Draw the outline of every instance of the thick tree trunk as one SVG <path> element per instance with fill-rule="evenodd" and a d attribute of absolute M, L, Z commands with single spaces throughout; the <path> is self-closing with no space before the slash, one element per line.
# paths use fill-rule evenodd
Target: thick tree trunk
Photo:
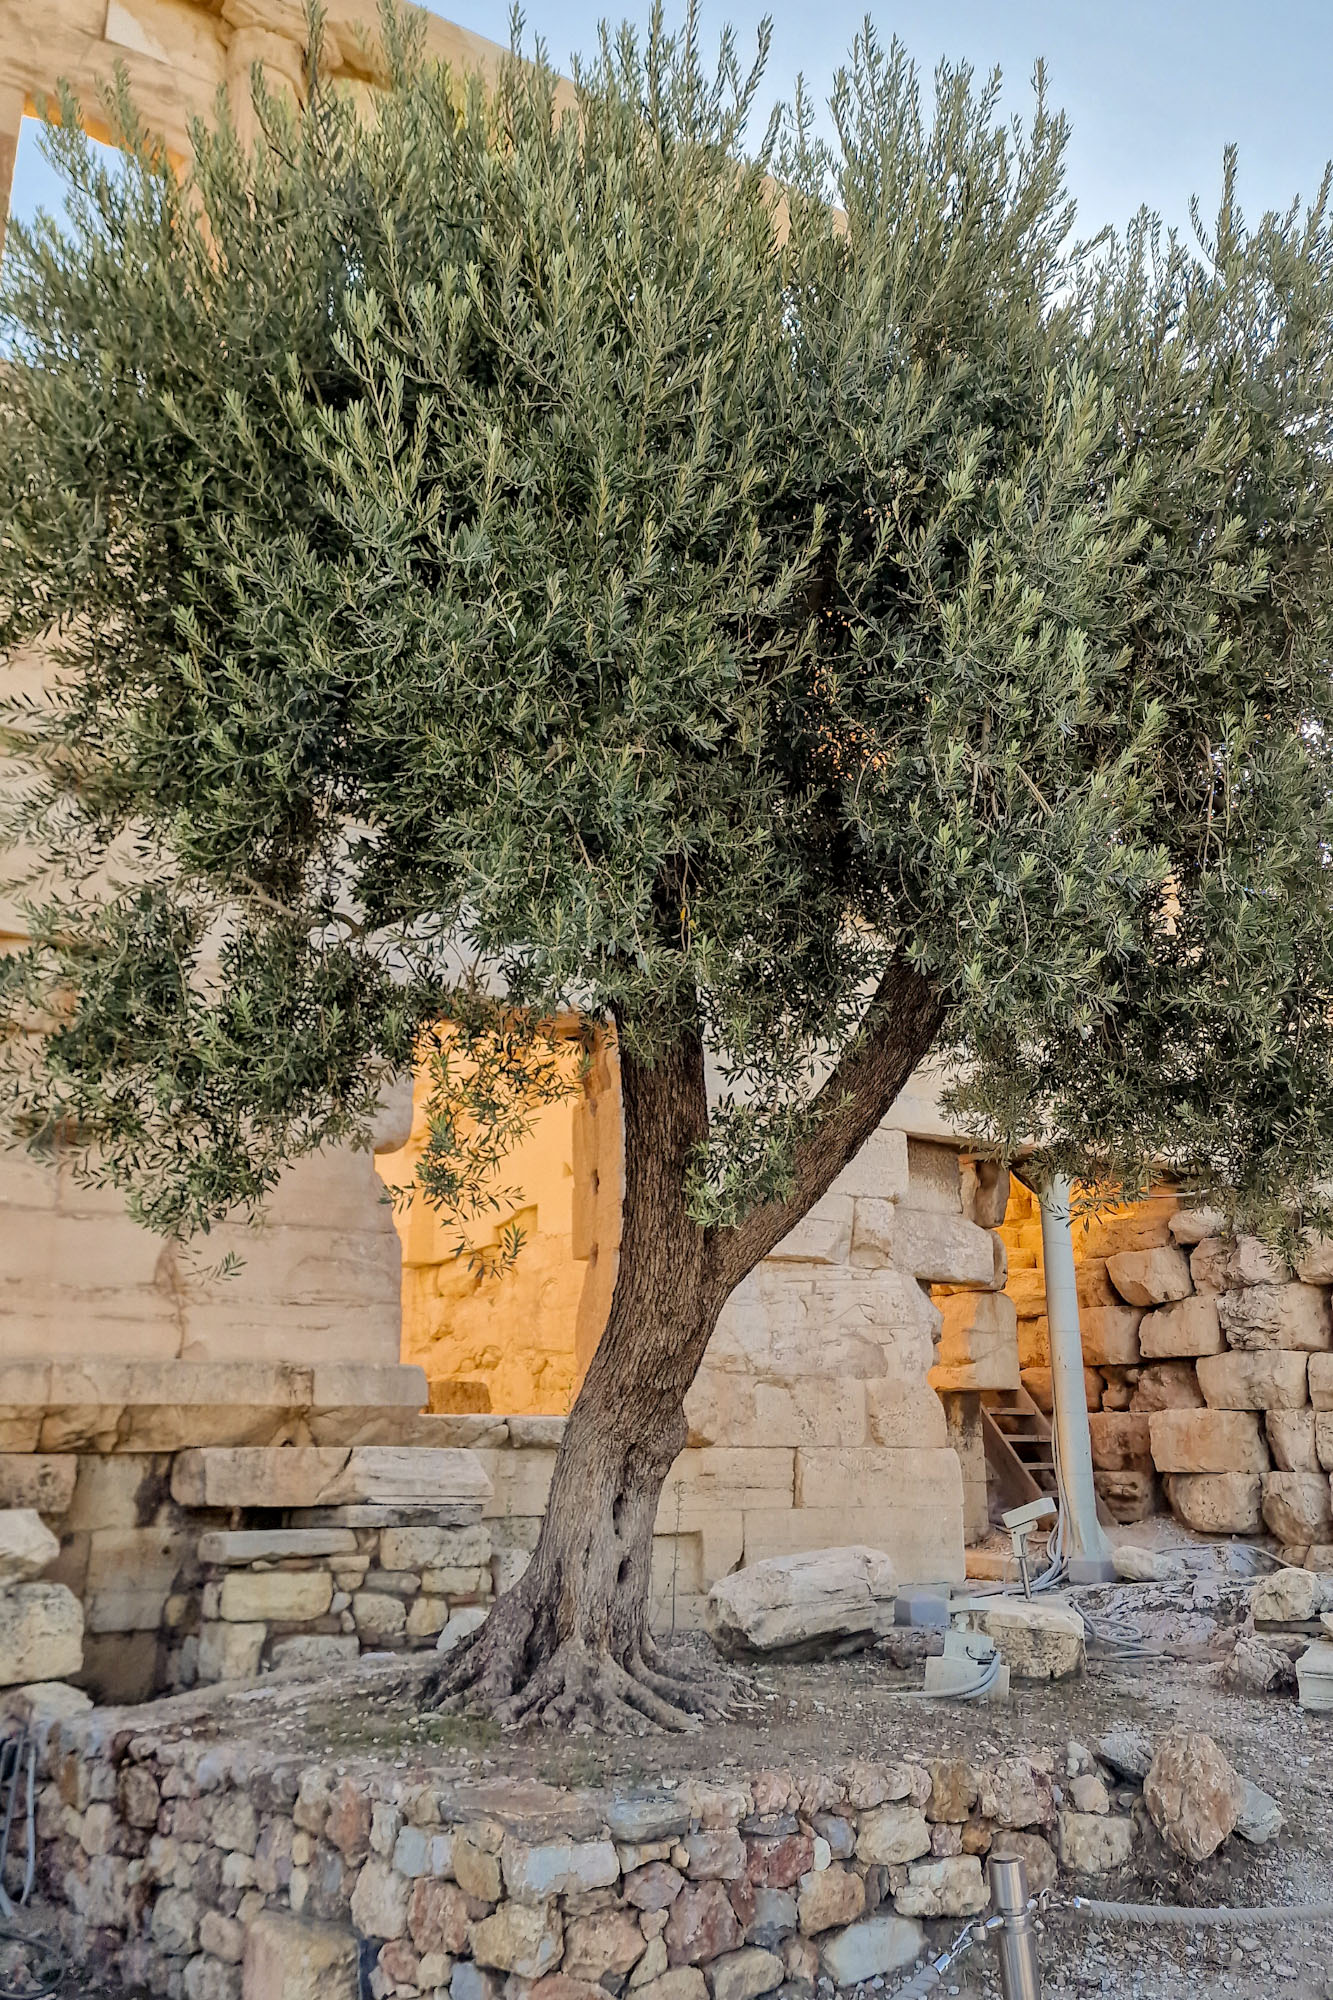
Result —
<path fill-rule="evenodd" d="M 702 1042 L 687 1034 L 667 1058 L 647 1068 L 621 1042 L 620 1057 L 625 1143 L 625 1188 L 619 1270 L 607 1324 L 565 1430 L 537 1548 L 523 1577 L 497 1604 L 486 1625 L 442 1668 L 437 1694 L 452 1705 L 482 1705 L 504 1722 L 588 1720 L 609 1728 L 690 1727 L 695 1717 L 725 1712 L 726 1684 L 672 1675 L 652 1644 L 648 1621 L 653 1528 L 666 1476 L 686 1441 L 685 1399 L 729 1292 L 824 1190 L 880 1120 L 937 1031 L 940 1008 L 923 983 L 904 971 L 892 999 L 901 1005 L 826 1087 L 828 1111 L 797 1167 L 798 1190 L 790 1202 L 757 1212 L 736 1230 L 711 1234 L 692 1222 L 686 1210 L 686 1176 L 692 1153 L 707 1136 L 708 1114 Z"/>

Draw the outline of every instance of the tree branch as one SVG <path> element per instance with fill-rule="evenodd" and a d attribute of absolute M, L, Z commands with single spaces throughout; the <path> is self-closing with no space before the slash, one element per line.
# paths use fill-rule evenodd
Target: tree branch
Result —
<path fill-rule="evenodd" d="M 793 1165 L 795 1188 L 788 1200 L 764 1204 L 731 1228 L 718 1231 L 711 1242 L 710 1277 L 726 1296 L 782 1239 L 822 1196 L 878 1125 L 937 1036 L 947 1008 L 934 985 L 904 961 L 894 961 L 880 981 L 859 1031 L 813 1101 L 817 1122 L 797 1149 Z"/>

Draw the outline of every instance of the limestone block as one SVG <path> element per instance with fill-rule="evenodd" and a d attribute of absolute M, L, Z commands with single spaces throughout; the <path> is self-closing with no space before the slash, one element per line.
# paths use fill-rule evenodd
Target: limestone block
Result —
<path fill-rule="evenodd" d="M 1152 1464 L 1148 1417 L 1125 1412 L 1101 1412 L 1089 1416 L 1093 1465 L 1097 1468 L 1112 1471 L 1149 1470 Z"/>
<path fill-rule="evenodd" d="M 155 1630 L 161 1625 L 166 1601 L 189 1546 L 189 1535 L 175 1526 L 97 1530 L 91 1536 L 84 1592 L 86 1627 L 89 1634 Z"/>
<path fill-rule="evenodd" d="M 48 1519 L 55 1519 L 67 1514 L 73 1499 L 78 1462 L 75 1457 L 62 1454 L 0 1453 L 0 1508 L 29 1508 Z"/>
<path fill-rule="evenodd" d="M 909 1864 L 907 1884 L 895 1896 L 896 1907 L 903 1916 L 924 1917 L 956 1917 L 980 1914 L 986 1907 L 989 1897 L 978 1857 L 959 1855 Z"/>
<path fill-rule="evenodd" d="M 955 1621 L 962 1629 L 982 1632 L 993 1640 L 1014 1679 L 1054 1680 L 1081 1672 L 1085 1662 L 1085 1629 L 1083 1619 L 1073 1607 L 1051 1597 L 1026 1601 L 1020 1598 L 966 1599 L 955 1606 Z"/>
<path fill-rule="evenodd" d="M 1333 1413 L 1323 1412 L 1312 1412 L 1314 1419 L 1315 1458 L 1317 1468 L 1333 1472 Z M 1278 1469 L 1303 1470 L 1316 1469 L 1307 1466 Z"/>
<path fill-rule="evenodd" d="M 1053 1411 L 1052 1371 L 1049 1365 L 1040 1367 L 1023 1367 L 1021 1374 L 1021 1384 L 1043 1413 L 1050 1417 Z M 1089 1410 L 1094 1411 L 1100 1408 L 1105 1380 L 1100 1372 L 1084 1367 L 1083 1374 L 1085 1400 Z"/>
<path fill-rule="evenodd" d="M 1275 1471 L 1266 1474 L 1263 1483 L 1262 1513 L 1265 1523 L 1281 1542 L 1307 1544 L 1333 1541 L 1333 1495 L 1326 1472 L 1291 1472 Z"/>
<path fill-rule="evenodd" d="M 1289 1284 L 1262 1284 L 1220 1296 L 1218 1303 L 1219 1319 L 1230 1348 L 1245 1351 L 1327 1351 L 1330 1346 L 1330 1320 L 1327 1294 L 1317 1287 L 1294 1282 Z"/>
<path fill-rule="evenodd" d="M 845 1264 L 848 1260 L 852 1244 L 853 1200 L 848 1196 L 826 1194 L 769 1253 L 771 1259 L 827 1264 Z"/>
<path fill-rule="evenodd" d="M 1320 1470 L 1321 1460 L 1317 1444 L 1316 1413 L 1310 1409 L 1298 1410 L 1269 1410 L 1265 1416 L 1265 1429 L 1274 1465 L 1278 1470 L 1311 1472 Z"/>
<path fill-rule="evenodd" d="M 1097 1307 L 1081 1310 L 1079 1317 L 1083 1356 L 1087 1366 L 1133 1366 L 1141 1359 L 1138 1329 L 1143 1316 L 1140 1310 L 1123 1306 Z"/>
<path fill-rule="evenodd" d="M 1220 1235 L 1224 1226 L 1224 1216 L 1216 1209 L 1201 1207 L 1189 1209 L 1179 1209 L 1170 1217 L 1169 1227 L 1171 1239 L 1188 1250 L 1206 1238 Z"/>
<path fill-rule="evenodd" d="M 269 1652 L 273 1669 L 313 1670 L 326 1671 L 330 1668 L 357 1658 L 361 1649 L 356 1634 L 312 1634 L 291 1635 L 274 1641 Z M 224 1629 L 238 1632 L 260 1629 L 233 1625 Z"/>
<path fill-rule="evenodd" d="M 558 1895 L 569 1895 L 610 1886 L 618 1882 L 620 1870 L 614 1844 L 609 1841 L 557 1841 L 531 1845 L 507 1835 L 501 1850 L 502 1873 L 509 1895 L 523 1902 L 541 1904 Z"/>
<path fill-rule="evenodd" d="M 850 1508 L 829 1507 L 776 1510 L 747 1510 L 743 1517 L 745 1562 L 750 1563 L 807 1549 L 835 1548 L 854 1542 L 889 1552 L 901 1582 L 964 1580 L 962 1474 L 955 1453 L 945 1450 L 935 1454 L 941 1468 L 909 1506 Z"/>
<path fill-rule="evenodd" d="M 1046 1313 L 1046 1295 L 1043 1269 L 1034 1267 L 1011 1270 L 1006 1283 L 1006 1292 L 1013 1302 L 1019 1318 L 1044 1318 Z"/>
<path fill-rule="evenodd" d="M 115 1456 L 80 1455 L 63 1461 L 77 1468 L 73 1499 L 61 1529 L 66 1532 L 130 1529 L 146 1525 L 158 1525 L 176 1517 L 169 1486 L 170 1456 L 153 1454 L 128 1454 Z"/>
<path fill-rule="evenodd" d="M 896 1222 L 894 1261 L 898 1270 L 921 1280 L 991 1289 L 995 1280 L 995 1255 L 991 1233 L 957 1214 L 900 1207 Z"/>
<path fill-rule="evenodd" d="M 869 1865 L 902 1865 L 930 1853 L 931 1833 L 924 1814 L 917 1805 L 896 1801 L 862 1815 L 856 1839 L 855 1851 L 858 1858 Z"/>
<path fill-rule="evenodd" d="M 896 1211 L 894 1202 L 878 1197 L 862 1197 L 855 1200 L 850 1259 L 853 1265 L 874 1267 L 891 1264 L 893 1257 L 895 1218 Z"/>
<path fill-rule="evenodd" d="M 18 1583 L 0 1591 L 0 1687 L 43 1681 L 64 1681 L 78 1674 L 83 1664 L 83 1610 L 73 1593 L 60 1584 L 39 1581 Z"/>
<path fill-rule="evenodd" d="M 870 1137 L 830 1186 L 829 1195 L 837 1197 L 870 1197 L 899 1202 L 906 1193 L 908 1185 L 908 1142 L 904 1132 L 881 1126 Z"/>
<path fill-rule="evenodd" d="M 0 1511 L 0 1588 L 38 1576 L 55 1561 L 61 1551 L 59 1541 L 43 1523 L 39 1515 L 31 1509 L 7 1508 Z"/>
<path fill-rule="evenodd" d="M 1077 1874 L 1102 1875 L 1123 1868 L 1129 1863 L 1132 1853 L 1132 1824 L 1130 1819 L 1062 1810 L 1058 1816 L 1058 1834 L 1061 1860 L 1066 1868 Z"/>
<path fill-rule="evenodd" d="M 869 1436 L 872 1443 L 891 1448 L 922 1447 L 941 1448 L 948 1442 L 944 1410 L 934 1389 L 927 1385 L 886 1378 L 866 1382 L 866 1402 Z M 967 1294 L 975 1298 L 985 1298 L 988 1294 Z"/>
<path fill-rule="evenodd" d="M 1232 1474 L 1169 1475 L 1165 1482 L 1167 1497 L 1172 1510 L 1188 1526 L 1201 1533 L 1251 1535 L 1260 1532 L 1262 1524 L 1262 1483 L 1260 1474 Z"/>
<path fill-rule="evenodd" d="M 533 1907 L 509 1901 L 474 1926 L 472 1933 L 473 1956 L 476 1964 L 518 1974 L 522 1978 L 538 1979 L 558 1965 L 563 1945 L 562 1920 L 555 1904 Z"/>
<path fill-rule="evenodd" d="M 1197 1364 L 1198 1381 L 1209 1407 L 1226 1409 L 1297 1409 L 1306 1403 L 1306 1355 L 1292 1352 L 1230 1353 L 1200 1358 Z"/>
<path fill-rule="evenodd" d="M 220 1616 L 225 1621 L 243 1623 L 255 1621 L 301 1622 L 323 1616 L 329 1609 L 333 1592 L 332 1578 L 328 1570 L 314 1571 L 231 1572 L 222 1582 L 220 1597 Z"/>
<path fill-rule="evenodd" d="M 959 1152 L 955 1146 L 909 1135 L 907 1145 L 908 1167 L 908 1188 L 902 1200 L 904 1206 L 956 1215 L 963 1213 L 963 1172 Z"/>
<path fill-rule="evenodd" d="M 267 1909 L 255 1916 L 246 1930 L 243 1966 L 243 2000 L 359 2000 L 361 1988 L 358 1941 L 350 1929 Z"/>
<path fill-rule="evenodd" d="M 963 1212 L 979 1226 L 996 1231 L 1003 1224 L 1010 1197 L 1011 1179 L 1009 1171 L 993 1161 L 974 1161 L 965 1167 L 963 1175 Z"/>
<path fill-rule="evenodd" d="M 898 1916 L 881 1914 L 865 1918 L 820 1941 L 820 1959 L 824 1972 L 838 1989 L 850 1988 L 912 1964 L 924 1947 L 924 1933 L 916 1921 Z"/>
<path fill-rule="evenodd" d="M 1226 1344 L 1220 1325 L 1215 1296 L 1200 1294 L 1144 1314 L 1138 1329 L 1139 1343 L 1143 1357 L 1153 1359 L 1214 1354 L 1223 1351 Z"/>
<path fill-rule="evenodd" d="M 1333 1411 L 1333 1355 L 1311 1354 L 1308 1365 L 1308 1382 L 1309 1400 L 1316 1411 Z"/>
<path fill-rule="evenodd" d="M 209 1684 L 221 1681 L 252 1678 L 257 1675 L 267 1629 L 263 1623 L 231 1623 L 211 1619 L 201 1625 L 199 1637 L 198 1678 L 201 1683 Z"/>
<path fill-rule="evenodd" d="M 1182 1251 L 1171 1243 L 1158 1247 L 1123 1251 L 1107 1257 L 1108 1273 L 1116 1289 L 1128 1304 L 1143 1307 L 1165 1304 L 1188 1297 L 1192 1288 L 1189 1262 Z"/>
<path fill-rule="evenodd" d="M 483 1519 L 541 1516 L 545 1511 L 557 1452 L 500 1448 L 477 1450 L 474 1454 L 491 1484 L 491 1491 L 482 1508 Z"/>
<path fill-rule="evenodd" d="M 1161 1410 L 1196 1409 L 1206 1406 L 1193 1361 L 1179 1360 L 1149 1364 L 1141 1370 L 1131 1396 L 1130 1410 L 1137 1413 L 1150 1413 Z"/>
<path fill-rule="evenodd" d="M 428 1406 L 429 1386 L 424 1369 L 418 1366 L 393 1363 L 328 1362 L 316 1361 L 311 1370 L 312 1382 L 311 1403 L 315 1409 L 330 1410 L 346 1407 L 359 1409 L 390 1408 L 420 1412 Z"/>
<path fill-rule="evenodd" d="M 363 1503 L 429 1505 L 441 1502 L 484 1502 L 491 1487 L 478 1454 L 464 1449 L 373 1446 L 351 1448 L 300 1446 L 271 1450 L 248 1447 L 180 1451 L 172 1469 L 172 1496 L 187 1506 L 300 1508 Z"/>
<path fill-rule="evenodd" d="M 1214 1409 L 1188 1410 L 1161 1411 L 1144 1420 L 1151 1426 L 1151 1458 L 1159 1471 L 1185 1474 L 1254 1473 L 1268 1471 L 1268 1455 L 1257 1413 Z"/>
<path fill-rule="evenodd" d="M 709 1631 L 723 1652 L 770 1651 L 833 1635 L 882 1634 L 893 1625 L 897 1586 L 892 1561 L 880 1551 L 865 1546 L 848 1546 L 758 1561 L 715 1583 L 708 1594 L 706 1615 Z"/>
<path fill-rule="evenodd" d="M 1154 1196 L 1143 1202 L 1077 1219 L 1072 1227 L 1076 1260 L 1103 1258 L 1165 1246 L 1172 1243 L 1170 1221 L 1178 1211 L 1176 1196 Z"/>
<path fill-rule="evenodd" d="M 1296 1274 L 1304 1283 L 1333 1284 L 1333 1236 L 1321 1235 L 1311 1235 L 1305 1239 L 1296 1261 Z"/>
<path fill-rule="evenodd" d="M 1255 1236 L 1241 1236 L 1233 1240 L 1218 1236 L 1201 1240 L 1190 1254 L 1190 1269 L 1198 1290 L 1218 1293 L 1258 1284 L 1282 1284 L 1290 1278 L 1291 1272 L 1285 1260 Z"/>
<path fill-rule="evenodd" d="M 339 1554 L 355 1554 L 357 1547 L 356 1534 L 349 1528 L 285 1528 L 268 1530 L 207 1531 L 198 1538 L 197 1551 L 201 1563 L 225 1565 L 247 1565 L 255 1561 L 276 1561 L 284 1559 L 329 1557 Z M 448 1531 L 428 1530 L 423 1532 L 439 1537 Z M 399 1567 L 395 1561 L 385 1566 Z"/>
<path fill-rule="evenodd" d="M 1094 1471 L 1094 1483 L 1099 1503 L 1116 1523 L 1133 1524 L 1146 1519 L 1161 1511 L 1160 1486 L 1154 1472 L 1141 1470 L 1098 1470 Z"/>
<path fill-rule="evenodd" d="M 849 1446 L 838 1448 L 799 1448 L 795 1455 L 795 1505 L 798 1509 L 840 1507 L 881 1507 L 889 1509 L 913 1504 L 922 1490 L 942 1480 L 951 1485 L 947 1468 L 948 1453 L 928 1448 L 890 1450 L 880 1447 Z"/>
<path fill-rule="evenodd" d="M 1015 1389 L 1020 1385 L 1015 1306 L 1004 1292 L 960 1291 L 948 1295 L 941 1300 L 942 1326 L 935 1367 L 929 1380 L 936 1391 L 967 1392 L 998 1389 Z"/>
<path fill-rule="evenodd" d="M 688 1448 L 676 1459 L 665 1481 L 663 1507 L 671 1495 L 674 1519 L 674 1493 L 679 1487 L 685 1509 L 716 1509 L 779 1505 L 789 1502 L 794 1491 L 794 1449 L 779 1446 Z M 662 1514 L 658 1523 L 665 1525 Z"/>
<path fill-rule="evenodd" d="M 692 1445 L 763 1446 L 779 1441 L 796 1445 L 820 1446 L 863 1441 L 867 1435 L 865 1381 L 816 1375 L 788 1383 L 746 1379 L 704 1367 L 684 1401 Z"/>

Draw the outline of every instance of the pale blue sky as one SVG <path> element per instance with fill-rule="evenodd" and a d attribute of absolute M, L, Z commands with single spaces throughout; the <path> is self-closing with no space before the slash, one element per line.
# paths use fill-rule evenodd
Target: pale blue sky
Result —
<path fill-rule="evenodd" d="M 1234 139 L 1241 147 L 1241 198 L 1250 215 L 1313 193 L 1333 146 L 1333 0 L 896 0 L 869 9 L 884 38 L 896 32 L 927 72 L 942 55 L 1004 69 L 1010 104 L 1023 107 L 1034 60 L 1047 58 L 1053 101 L 1068 111 L 1074 124 L 1069 173 L 1082 229 L 1124 221 L 1142 202 L 1183 223 L 1191 191 L 1201 194 L 1206 215 L 1214 210 L 1223 145 Z M 864 0 L 791 0 L 777 6 L 770 74 L 773 95 L 786 95 L 801 69 L 820 98 L 866 11 Z M 528 0 L 527 31 L 544 36 L 558 65 L 591 43 L 604 8 L 591 0 Z M 13 210 L 24 217 L 59 198 L 29 125 L 21 147 Z M 500 41 L 509 36 L 506 0 L 452 0 L 434 10 Z M 765 7 L 750 0 L 702 0 L 701 17 L 711 33 L 730 18 L 748 48 Z M 613 13 L 643 21 L 650 0 L 629 0 Z"/>

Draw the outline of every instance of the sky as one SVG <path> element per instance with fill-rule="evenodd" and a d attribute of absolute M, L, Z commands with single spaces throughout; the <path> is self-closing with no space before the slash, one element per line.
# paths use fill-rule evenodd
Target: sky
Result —
<path fill-rule="evenodd" d="M 1232 140 L 1240 146 L 1240 197 L 1250 217 L 1314 193 L 1333 147 L 1333 0 L 883 0 L 869 9 L 882 38 L 897 34 L 926 72 L 943 56 L 1005 72 L 1007 107 L 1022 111 L 1030 102 L 1029 80 L 1037 57 L 1046 58 L 1051 100 L 1072 118 L 1069 179 L 1079 206 L 1079 233 L 1126 221 L 1143 203 L 1184 226 L 1191 192 L 1199 194 L 1206 217 L 1215 213 L 1223 147 Z M 868 8 L 858 0 L 769 0 L 776 18 L 769 76 L 771 97 L 788 96 L 799 71 L 820 99 Z M 545 37 L 552 60 L 564 68 L 572 51 L 591 48 L 604 7 L 593 0 L 527 0 L 527 33 Z M 35 126 L 28 122 L 21 142 L 12 209 L 20 218 L 59 203 L 59 185 L 38 151 Z M 499 41 L 508 41 L 508 0 L 454 0 L 432 9 Z M 731 21 L 746 51 L 765 8 L 748 0 L 700 0 L 706 35 Z M 622 0 L 612 18 L 646 19 L 651 0 Z"/>

